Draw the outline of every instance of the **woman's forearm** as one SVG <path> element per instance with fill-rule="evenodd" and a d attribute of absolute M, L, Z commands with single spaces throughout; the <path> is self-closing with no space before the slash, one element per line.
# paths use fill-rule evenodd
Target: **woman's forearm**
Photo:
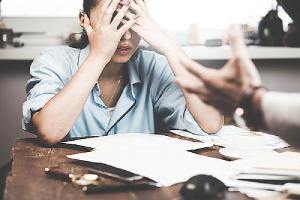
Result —
<path fill-rule="evenodd" d="M 213 107 L 206 104 L 196 95 L 188 92 L 182 89 L 184 95 L 187 103 L 187 107 L 190 112 L 200 127 L 207 133 L 215 133 L 219 131 L 222 127 L 223 123 L 223 116 L 218 110 Z M 163 52 L 166 56 L 174 74 L 177 76 L 181 75 L 187 72 L 184 66 L 187 65 L 193 65 L 197 64 L 188 57 L 180 47 L 174 41 L 173 45 L 171 41 L 169 43 L 169 48 L 166 48 Z"/>
<path fill-rule="evenodd" d="M 190 112 L 201 129 L 205 132 L 209 134 L 213 134 L 216 133 L 222 128 L 223 124 L 223 117 L 221 113 L 213 107 L 206 104 L 202 101 L 200 99 L 197 95 L 189 93 L 188 93 L 184 91 L 185 98 L 187 103 L 187 107 Z"/>
<path fill-rule="evenodd" d="M 60 141 L 67 135 L 81 111 L 92 89 L 96 83 L 102 71 L 107 63 L 106 59 L 101 59 L 98 55 L 98 57 L 90 55 L 78 70 L 73 77 L 66 86 L 43 107 L 42 110 L 34 114 L 32 120 L 34 126 L 36 130 L 39 137 L 46 142 L 50 144 L 56 143 Z"/>
<path fill-rule="evenodd" d="M 144 1 L 132 1 L 130 7 L 138 16 L 137 21 L 137 25 L 133 26 L 132 30 L 142 37 L 142 38 L 157 50 L 166 56 L 173 72 L 176 76 L 183 75 L 186 73 L 188 73 L 184 66 L 184 63 L 192 63 L 192 60 L 188 58 L 180 46 L 167 35 L 153 20 L 150 16 L 145 5 Z M 188 93 L 183 90 L 184 95 L 187 100 L 187 105 L 189 110 L 192 114 L 195 119 L 202 128 L 203 129 L 208 132 L 216 132 L 221 126 L 222 122 L 222 118 L 218 112 L 214 109 L 205 104 L 196 96 L 197 98 L 193 97 Z"/>

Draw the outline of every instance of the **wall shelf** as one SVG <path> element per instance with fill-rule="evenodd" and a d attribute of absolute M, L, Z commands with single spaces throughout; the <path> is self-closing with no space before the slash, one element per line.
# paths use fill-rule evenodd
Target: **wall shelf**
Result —
<path fill-rule="evenodd" d="M 249 54 L 252 59 L 300 59 L 300 48 L 276 47 L 267 47 L 249 46 L 248 49 Z M 216 47 L 194 46 L 184 46 L 183 49 L 192 59 L 197 60 L 225 60 L 229 59 L 231 55 L 231 51 L 229 46 Z M 26 46 L 19 48 L 14 48 L 10 47 L 5 49 L 0 49 L 0 60 L 33 60 L 41 52 L 50 46 Z"/>

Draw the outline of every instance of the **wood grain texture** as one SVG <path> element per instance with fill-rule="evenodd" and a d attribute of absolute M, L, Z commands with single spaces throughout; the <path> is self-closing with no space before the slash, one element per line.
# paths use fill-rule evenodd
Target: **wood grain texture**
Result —
<path fill-rule="evenodd" d="M 115 200 L 179 200 L 181 199 L 179 191 L 181 184 L 170 187 L 152 190 L 135 192 L 128 192 L 109 194 L 84 194 L 78 186 L 75 186 L 71 183 L 49 178 L 44 173 L 44 168 L 51 166 L 59 166 L 63 169 L 71 172 L 82 173 L 87 173 L 86 169 L 76 161 L 66 158 L 66 155 L 78 153 L 86 151 L 86 149 L 74 148 L 70 148 L 70 146 L 58 145 L 50 148 L 44 146 L 36 139 L 18 139 L 15 144 L 12 150 L 13 159 L 11 176 L 7 177 L 4 199 L 9 200 L 66 200 L 93 199 L 102 200 L 106 199 Z M 214 157 L 221 158 L 217 147 L 194 151 L 199 154 Z M 232 200 L 239 199 L 250 199 L 240 193 L 234 192 L 228 192 L 224 199 L 228 199 Z M 101 176 L 101 182 L 104 184 L 110 184 L 114 183 L 118 184 L 117 182 Z"/>

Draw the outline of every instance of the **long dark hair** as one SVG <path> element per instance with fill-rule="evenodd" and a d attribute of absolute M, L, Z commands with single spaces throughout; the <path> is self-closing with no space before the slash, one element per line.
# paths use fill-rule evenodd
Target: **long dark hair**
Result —
<path fill-rule="evenodd" d="M 78 38 L 77 40 L 75 34 L 71 35 L 68 42 L 70 47 L 81 49 L 84 49 L 89 43 L 88 37 L 86 31 L 83 29 L 80 37 L 78 41 Z M 83 0 L 83 12 L 89 17 L 90 17 L 90 13 L 93 8 L 96 7 L 97 3 L 101 0 Z M 77 32 L 76 34 L 78 34 Z"/>

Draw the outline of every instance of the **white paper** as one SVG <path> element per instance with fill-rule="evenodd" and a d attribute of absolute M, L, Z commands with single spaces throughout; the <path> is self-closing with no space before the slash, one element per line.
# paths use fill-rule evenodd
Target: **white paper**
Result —
<path fill-rule="evenodd" d="M 266 198 L 270 199 L 274 198 L 275 199 L 282 199 L 278 197 L 280 197 L 284 198 L 284 196 L 282 196 L 282 193 L 275 191 L 264 190 L 254 189 L 250 189 L 242 188 L 237 190 L 240 192 L 246 195 L 251 198 L 258 199 L 266 199 Z"/>
<path fill-rule="evenodd" d="M 283 175 L 292 175 L 299 176 L 300 178 L 300 153 L 296 152 L 283 152 L 285 153 L 281 153 L 275 154 L 271 156 L 265 155 L 261 155 L 256 157 L 244 159 L 233 161 L 235 168 L 240 170 L 243 171 L 251 173 L 263 173 L 263 171 L 266 171 L 266 174 Z"/>
<path fill-rule="evenodd" d="M 169 186 L 186 181 L 191 177 L 198 174 L 205 174 L 212 175 L 224 182 L 228 187 L 232 187 L 246 189 L 254 189 L 282 191 L 282 187 L 275 185 L 242 181 L 231 179 L 242 169 L 238 166 L 245 165 L 235 162 L 231 162 L 199 155 L 187 151 L 185 150 L 197 149 L 206 146 L 211 146 L 211 143 L 196 143 L 160 135 L 148 134 L 119 134 L 110 136 L 86 139 L 66 143 L 95 148 L 92 152 L 70 155 L 67 157 L 74 159 L 96 163 L 100 163 L 105 164 L 147 177 L 155 181 L 163 186 Z M 224 132 L 219 134 L 219 140 L 224 136 L 235 134 L 227 129 L 228 133 Z M 205 142 L 214 140 L 205 136 L 197 136 L 200 137 L 206 137 Z M 256 193 L 252 190 L 252 195 Z"/>
<path fill-rule="evenodd" d="M 130 148 L 119 149 L 113 148 L 103 148 L 103 149 L 81 154 L 69 155 L 68 158 L 97 163 L 101 163 L 129 171 L 149 178 L 159 183 L 163 186 L 168 186 L 186 181 L 191 177 L 198 174 L 208 174 L 213 175 L 221 180 L 225 181 L 229 177 L 233 175 L 232 167 L 230 162 L 222 160 L 199 155 L 185 151 L 175 150 L 170 150 L 143 148 L 138 149 Z"/>
<path fill-rule="evenodd" d="M 107 136 L 103 136 L 66 142 L 63 143 L 77 145 L 96 149 L 111 148 L 117 148 L 115 149 L 124 148 L 144 148 L 146 147 L 156 149 L 154 148 L 158 148 L 162 151 L 166 149 L 190 150 L 200 149 L 213 146 L 213 143 L 193 142 L 189 141 L 156 134 L 136 133 L 123 133 L 119 134 Z"/>
<path fill-rule="evenodd" d="M 300 153 L 292 152 L 283 152 L 285 153 L 280 153 L 270 156 L 266 155 L 262 155 L 254 158 L 240 159 L 241 160 L 232 161 L 232 165 L 235 169 L 237 173 L 257 174 L 262 175 L 266 175 L 270 176 L 270 179 L 274 179 L 278 177 L 278 175 L 284 176 L 299 177 L 300 179 Z M 274 196 L 280 197 L 280 193 L 278 192 L 287 191 L 290 193 L 296 194 L 300 187 L 300 184 L 294 184 L 276 185 L 259 183 L 243 181 L 229 179 L 226 184 L 232 187 L 238 187 L 240 192 L 247 194 L 249 197 L 260 198 Z M 274 192 L 270 192 L 265 190 L 274 190 Z M 296 190 L 293 188 L 295 186 Z"/>
<path fill-rule="evenodd" d="M 213 135 L 202 136 L 196 135 L 185 131 L 175 130 L 170 131 L 174 133 L 176 133 L 175 134 L 189 138 L 195 139 L 199 141 L 207 142 L 211 142 L 215 145 L 216 145 L 224 147 L 232 147 L 233 136 L 244 134 L 246 130 L 240 128 L 235 126 L 224 126 L 218 133 Z M 258 133 L 264 137 L 264 149 L 273 150 L 288 147 L 289 145 L 284 141 L 277 136 L 260 132 Z"/>

